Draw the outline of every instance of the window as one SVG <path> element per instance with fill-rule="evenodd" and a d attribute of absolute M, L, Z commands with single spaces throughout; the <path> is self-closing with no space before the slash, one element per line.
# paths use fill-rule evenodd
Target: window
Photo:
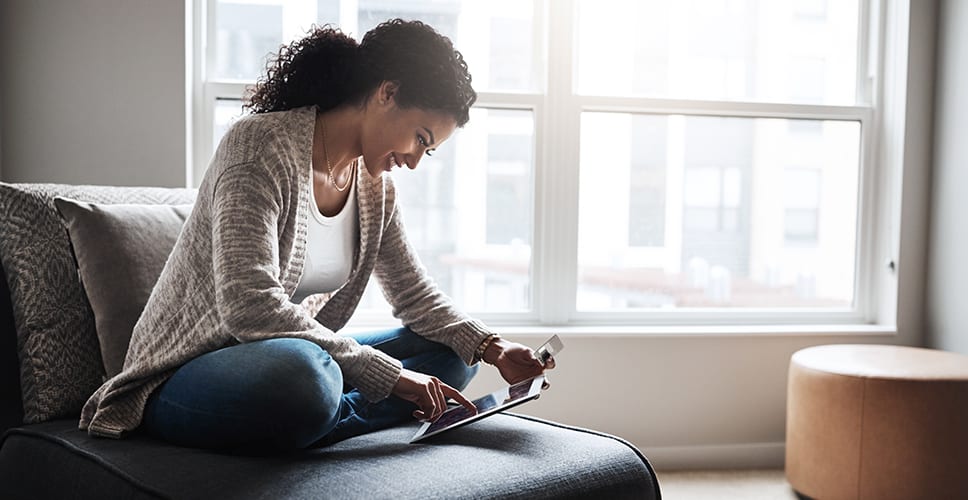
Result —
<path fill-rule="evenodd" d="M 268 53 L 303 34 L 310 24 L 334 23 L 355 38 L 389 17 L 421 19 L 451 38 L 468 62 L 480 97 L 468 124 L 415 172 L 394 172 L 409 236 L 434 279 L 463 309 L 494 324 L 577 324 L 710 323 L 864 321 L 863 267 L 857 265 L 868 250 L 859 228 L 874 216 L 865 212 L 872 126 L 871 53 L 867 36 L 869 1 L 617 0 L 535 0 L 400 2 L 385 0 L 196 0 L 207 21 L 198 25 L 195 167 L 206 165 L 216 143 L 240 112 L 243 90 L 259 76 Z M 382 295 L 371 286 L 360 307 L 364 317 L 386 317 Z M 205 172 L 199 167 L 193 174 L 196 184 Z"/>
<path fill-rule="evenodd" d="M 820 169 L 791 167 L 785 169 L 784 182 L 784 235 L 785 243 L 794 245 L 798 243 L 816 244 L 819 238 L 818 233 L 820 205 L 821 173 Z"/>

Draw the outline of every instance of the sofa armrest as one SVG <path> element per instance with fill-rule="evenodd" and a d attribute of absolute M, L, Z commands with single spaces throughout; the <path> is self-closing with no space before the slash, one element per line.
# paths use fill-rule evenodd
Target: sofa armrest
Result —
<path fill-rule="evenodd" d="M 17 339 L 11 301 L 5 272 L 0 265 L 0 433 L 11 427 L 20 425 L 23 421 L 23 412 L 20 383 L 19 362 L 17 351 Z"/>

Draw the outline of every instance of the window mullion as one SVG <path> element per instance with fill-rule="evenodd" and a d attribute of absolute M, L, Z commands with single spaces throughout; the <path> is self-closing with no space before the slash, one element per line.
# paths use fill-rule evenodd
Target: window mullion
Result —
<path fill-rule="evenodd" d="M 536 94 L 516 93 L 480 92 L 473 107 L 481 108 L 496 109 L 535 109 L 542 99 L 542 96 Z"/>
<path fill-rule="evenodd" d="M 573 90 L 575 34 L 574 21 L 576 7 L 573 0 L 548 2 L 547 8 L 549 36 L 547 93 L 537 132 L 541 160 L 537 163 L 536 182 L 536 237 L 535 262 L 536 308 L 542 324 L 565 324 L 574 313 L 577 277 L 578 201 L 580 107 Z"/>
<path fill-rule="evenodd" d="M 871 86 L 871 79 L 870 62 L 871 54 L 870 50 L 871 44 L 871 0 L 859 0 L 858 25 L 856 83 L 855 102 L 868 105 L 872 105 Z"/>
<path fill-rule="evenodd" d="M 209 81 L 205 83 L 209 92 L 213 98 L 230 99 L 242 99 L 247 88 L 255 84 L 254 82 L 234 81 Z"/>
<path fill-rule="evenodd" d="M 844 106 L 736 101 L 706 101 L 702 100 L 635 97 L 590 96 L 579 96 L 583 111 L 696 115 L 765 118 L 810 119 L 833 120 L 861 120 L 870 113 L 870 106 Z"/>
<path fill-rule="evenodd" d="M 874 162 L 875 130 L 875 120 L 872 113 L 862 121 L 861 131 L 860 166 L 857 198 L 858 202 L 858 211 L 856 232 L 857 240 L 855 254 L 854 310 L 859 312 L 866 321 L 874 320 L 875 315 L 871 307 L 875 303 L 871 278 L 877 270 L 873 259 L 866 257 L 875 254 L 874 224 L 867 222 L 876 220 L 874 208 L 875 194 L 872 189 L 877 168 Z"/>

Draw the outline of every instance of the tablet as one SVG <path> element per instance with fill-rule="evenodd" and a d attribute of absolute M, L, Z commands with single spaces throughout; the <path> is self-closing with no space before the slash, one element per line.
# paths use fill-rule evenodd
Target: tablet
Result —
<path fill-rule="evenodd" d="M 471 414 L 469 410 L 461 406 L 452 407 L 443 413 L 436 421 L 424 423 L 410 441 L 412 443 L 470 423 L 484 418 L 495 413 L 508 409 L 539 397 L 542 385 L 544 381 L 544 374 L 539 376 L 499 390 L 472 401 L 478 410 L 478 414 Z"/>

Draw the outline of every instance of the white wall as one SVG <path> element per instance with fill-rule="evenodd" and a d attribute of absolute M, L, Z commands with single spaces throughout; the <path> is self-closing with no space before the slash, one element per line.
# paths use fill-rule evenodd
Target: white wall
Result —
<path fill-rule="evenodd" d="M 935 129 L 931 231 L 929 243 L 928 280 L 925 312 L 926 316 L 927 344 L 933 347 L 968 354 L 968 310 L 965 306 L 968 295 L 968 232 L 964 218 L 968 205 L 964 193 L 968 185 L 968 144 L 965 140 L 968 127 L 968 94 L 964 91 L 968 79 L 968 2 L 961 0 L 941 0 L 938 33 L 937 70 L 934 131 Z"/>
<path fill-rule="evenodd" d="M 912 55 L 902 68 L 913 93 L 904 110 L 910 125 L 895 148 L 909 166 L 904 173 L 903 205 L 887 203 L 877 210 L 895 209 L 910 227 L 883 251 L 900 260 L 898 308 L 882 318 L 886 326 L 880 329 L 764 328 L 718 333 L 651 328 L 648 335 L 625 335 L 589 330 L 563 335 L 567 346 L 553 377 L 554 387 L 537 401 L 521 408 L 522 412 L 617 434 L 639 445 L 659 468 L 781 466 L 783 457 L 787 366 L 790 355 L 802 347 L 827 343 L 868 342 L 915 344 L 922 342 L 924 239 L 918 237 L 927 221 L 929 139 L 916 127 L 930 120 L 930 99 L 935 1 L 913 1 L 911 21 L 922 39 L 912 40 Z M 46 0 L 5 0 L 0 8 L 2 132 L 3 180 L 174 186 L 184 185 L 186 148 L 185 81 L 185 2 L 141 0 L 78 0 L 56 3 Z M 466 392 L 473 397 L 489 391 L 501 384 L 492 370 L 485 370 Z M 535 346 L 548 334 L 510 330 L 508 337 Z"/>
<path fill-rule="evenodd" d="M 2 104 L 2 180 L 10 182 L 43 182 L 165 186 L 185 186 L 186 133 L 185 2 L 142 0 L 4 0 L 0 5 L 0 98 Z"/>

